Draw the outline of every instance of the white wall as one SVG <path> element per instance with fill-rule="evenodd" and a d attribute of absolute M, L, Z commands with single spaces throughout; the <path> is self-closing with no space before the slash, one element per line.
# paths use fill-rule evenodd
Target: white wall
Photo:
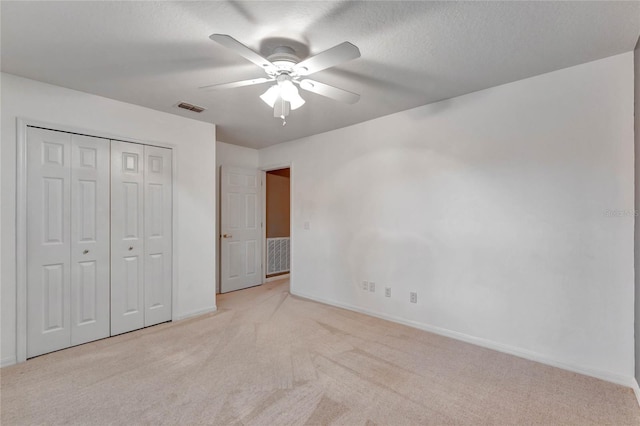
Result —
<path fill-rule="evenodd" d="M 179 318 L 215 309 L 215 268 L 212 259 L 216 258 L 215 217 L 215 175 L 215 125 L 205 123 L 113 100 L 2 73 L 1 85 L 2 101 L 1 159 L 2 173 L 1 201 L 2 205 L 1 230 L 2 240 L 0 261 L 1 271 L 1 357 L 3 366 L 14 361 L 16 354 L 16 288 L 15 247 L 16 141 L 16 116 L 102 132 L 139 140 L 174 144 L 177 163 L 175 173 L 174 199 L 177 207 L 178 223 L 174 235 L 178 244 L 176 252 L 179 290 L 173 316 Z"/>
<path fill-rule="evenodd" d="M 611 217 L 606 211 L 630 210 L 634 207 L 633 120 L 633 53 L 624 54 L 428 105 L 349 127 L 260 150 L 261 165 L 292 161 L 293 209 L 292 293 L 368 312 L 491 347 L 629 385 L 634 372 L 634 311 L 633 216 Z M 358 285 L 364 280 L 376 282 L 376 293 L 364 292 Z M 418 304 L 409 304 L 409 291 L 418 292 Z M 393 288 L 391 299 L 383 297 L 386 286 Z"/>
<path fill-rule="evenodd" d="M 249 168 L 254 169 L 258 169 L 258 151 L 254 149 L 250 148 L 233 145 L 218 141 L 216 144 L 216 161 L 217 177 L 219 180 L 220 174 L 220 166 L 224 165 L 228 166 Z M 219 197 L 216 197 L 216 210 L 218 214 L 216 222 L 216 236 L 220 236 L 220 202 Z M 216 287 L 218 293 L 220 290 L 220 256 L 216 256 Z M 218 249 L 217 253 L 219 253 L 220 238 L 217 238 Z M 218 184 L 215 189 L 219 192 L 220 188 Z"/>
<path fill-rule="evenodd" d="M 216 161 L 218 168 L 222 165 L 226 165 L 235 167 L 258 168 L 259 158 L 258 150 L 254 149 L 230 144 L 219 141 L 216 144 Z"/>

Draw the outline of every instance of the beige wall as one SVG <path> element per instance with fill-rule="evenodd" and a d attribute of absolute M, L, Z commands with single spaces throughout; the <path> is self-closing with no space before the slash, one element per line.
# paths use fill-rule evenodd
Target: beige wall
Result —
<path fill-rule="evenodd" d="M 271 171 L 266 173 L 266 189 L 267 193 L 266 200 L 266 232 L 267 238 L 290 237 L 290 186 L 289 169 L 283 169 L 287 172 L 279 171 Z"/>

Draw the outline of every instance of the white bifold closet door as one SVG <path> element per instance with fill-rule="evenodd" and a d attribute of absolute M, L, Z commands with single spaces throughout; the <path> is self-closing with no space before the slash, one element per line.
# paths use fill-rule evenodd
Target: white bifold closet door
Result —
<path fill-rule="evenodd" d="M 109 140 L 29 127 L 27 131 L 27 325 L 27 356 L 30 357 L 109 336 Z"/>
<path fill-rule="evenodd" d="M 111 146 L 111 253 L 112 270 L 111 283 L 111 334 L 115 335 L 144 327 L 144 270 L 143 266 L 144 248 L 143 228 L 144 146 L 137 144 L 112 141 Z"/>
<path fill-rule="evenodd" d="M 172 153 L 170 149 L 149 146 L 145 146 L 144 199 L 144 225 L 145 245 L 144 249 L 145 287 L 144 295 L 145 313 L 145 327 L 171 320 L 172 292 Z"/>
<path fill-rule="evenodd" d="M 111 140 L 111 334 L 115 335 L 171 320 L 172 228 L 171 150 L 167 149 Z"/>

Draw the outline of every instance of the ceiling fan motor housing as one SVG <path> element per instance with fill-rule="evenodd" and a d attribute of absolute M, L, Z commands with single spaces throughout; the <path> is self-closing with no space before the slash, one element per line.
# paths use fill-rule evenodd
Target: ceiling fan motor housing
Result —
<path fill-rule="evenodd" d="M 295 50 L 293 48 L 286 46 L 279 46 L 273 49 L 273 53 L 266 58 L 277 67 L 281 71 L 285 71 L 291 73 L 293 70 L 294 65 L 300 62 L 300 58 L 296 54 Z"/>

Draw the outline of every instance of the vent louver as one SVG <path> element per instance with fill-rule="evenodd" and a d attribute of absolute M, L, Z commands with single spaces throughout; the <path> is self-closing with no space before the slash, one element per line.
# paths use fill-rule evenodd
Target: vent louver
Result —
<path fill-rule="evenodd" d="M 180 102 L 177 106 L 177 107 L 198 113 L 202 113 L 205 109 L 204 107 L 197 106 L 184 102 Z"/>

